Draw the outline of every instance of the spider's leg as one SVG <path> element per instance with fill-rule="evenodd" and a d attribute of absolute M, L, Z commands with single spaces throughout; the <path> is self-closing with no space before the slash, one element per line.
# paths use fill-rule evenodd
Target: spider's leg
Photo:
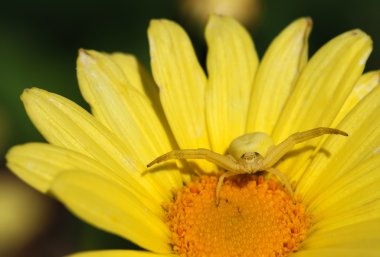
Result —
<path fill-rule="evenodd" d="M 312 129 L 307 131 L 294 133 L 285 140 L 279 144 L 272 147 L 265 158 L 263 164 L 263 169 L 267 170 L 267 169 L 271 167 L 275 164 L 287 153 L 297 144 L 311 139 L 317 137 L 327 134 L 335 134 L 339 135 L 348 136 L 348 134 L 344 132 L 337 129 L 323 127 Z"/>
<path fill-rule="evenodd" d="M 228 157 L 224 155 L 219 154 L 207 149 L 192 149 L 174 150 L 167 153 L 158 157 L 147 165 L 148 168 L 155 164 L 169 160 L 176 159 L 204 159 L 213 163 L 222 168 L 226 170 L 234 170 L 237 164 L 235 160 Z"/>
<path fill-rule="evenodd" d="M 288 191 L 290 195 L 293 195 L 293 191 L 290 183 L 288 179 L 285 174 L 281 173 L 281 172 L 274 168 L 270 168 L 266 170 L 267 172 L 272 174 L 276 176 L 285 187 L 287 191 Z"/>
<path fill-rule="evenodd" d="M 221 188 L 223 184 L 225 178 L 236 175 L 243 174 L 243 172 L 237 172 L 232 170 L 224 173 L 219 177 L 216 188 L 216 204 L 218 207 L 220 199 L 220 194 Z M 245 171 L 244 173 L 246 173 Z"/>

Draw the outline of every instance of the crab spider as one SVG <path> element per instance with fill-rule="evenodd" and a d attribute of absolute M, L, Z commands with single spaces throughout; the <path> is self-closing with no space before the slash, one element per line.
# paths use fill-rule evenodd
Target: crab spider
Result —
<path fill-rule="evenodd" d="M 216 188 L 216 202 L 218 205 L 220 192 L 224 179 L 231 176 L 242 174 L 254 174 L 260 171 L 265 171 L 276 176 L 290 193 L 293 193 L 290 184 L 287 178 L 284 174 L 273 168 L 276 163 L 297 144 L 326 134 L 335 134 L 348 136 L 348 134 L 337 129 L 321 127 L 302 132 L 298 132 L 293 134 L 276 146 L 272 139 L 268 134 L 260 132 L 245 134 L 233 140 L 227 151 L 227 155 L 219 154 L 207 149 L 190 149 L 174 150 L 158 157 L 147 165 L 148 168 L 155 164 L 173 159 L 204 159 L 215 164 L 226 171 L 219 178 Z"/>

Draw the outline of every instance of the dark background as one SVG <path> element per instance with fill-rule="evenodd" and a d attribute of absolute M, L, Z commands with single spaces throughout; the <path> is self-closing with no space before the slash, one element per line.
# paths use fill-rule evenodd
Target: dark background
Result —
<path fill-rule="evenodd" d="M 75 66 L 78 48 L 84 48 L 110 52 L 118 51 L 131 53 L 137 56 L 142 63 L 149 67 L 149 52 L 146 31 L 151 18 L 166 18 L 174 20 L 183 25 L 189 32 L 201 61 L 204 62 L 206 52 L 202 29 L 192 23 L 187 23 L 179 11 L 180 0 L 103 1 L 44 1 L 17 1 L 2 3 L 0 7 L 0 152 L 3 157 L 11 145 L 32 141 L 43 141 L 28 119 L 18 97 L 24 88 L 35 86 L 66 96 L 87 108 L 81 97 L 77 86 Z M 261 57 L 273 37 L 292 21 L 300 16 L 309 16 L 313 18 L 314 24 L 310 40 L 310 55 L 331 38 L 345 31 L 358 27 L 371 35 L 374 41 L 374 49 L 367 66 L 367 70 L 373 70 L 380 66 L 380 34 L 379 30 L 380 18 L 380 1 L 374 0 L 353 1 L 301 0 L 261 0 L 260 17 L 248 28 L 253 36 L 258 51 Z M 47 256 L 57 256 L 87 249 L 128 248 L 133 247 L 128 242 L 97 230 L 83 223 L 70 214 L 58 203 L 27 188 L 29 193 L 39 195 L 49 208 L 48 215 L 44 227 L 33 240 L 14 251 L 11 256 Z M 4 167 L 4 159 L 2 158 L 0 175 L 17 181 Z M 25 212 L 25 219 L 28 219 L 28 212 Z"/>

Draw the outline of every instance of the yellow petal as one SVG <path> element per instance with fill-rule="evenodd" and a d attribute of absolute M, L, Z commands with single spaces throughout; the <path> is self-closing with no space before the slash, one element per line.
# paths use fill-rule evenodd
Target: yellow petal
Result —
<path fill-rule="evenodd" d="M 329 137 L 321 147 L 328 152 L 321 152 L 315 157 L 300 181 L 296 190 L 304 195 L 305 201 L 311 201 L 317 198 L 320 193 L 334 184 L 346 173 L 366 160 L 379 153 L 380 139 L 380 121 L 379 117 L 380 109 L 380 87 L 377 87 L 354 108 L 338 126 L 338 128 L 348 133 L 349 137 Z"/>
<path fill-rule="evenodd" d="M 342 228 L 353 225 L 358 224 L 365 222 L 373 222 L 379 220 L 380 203 L 377 199 L 376 202 L 371 202 L 370 204 L 362 205 L 357 208 L 323 217 L 319 217 L 322 219 L 316 222 L 310 230 L 310 232 L 317 231 L 328 231 Z M 339 210 L 339 206 L 337 206 L 335 210 Z M 377 183 L 377 189 L 379 186 Z"/>
<path fill-rule="evenodd" d="M 134 159 L 139 161 L 139 170 L 145 170 L 145 165 L 164 152 L 169 152 L 172 148 L 169 138 L 162 124 L 157 116 L 149 99 L 139 90 L 132 86 L 128 75 L 123 73 L 120 67 L 107 55 L 91 51 L 87 51 L 81 50 L 78 60 L 78 77 L 81 91 L 84 97 L 91 107 L 95 117 L 108 127 L 124 141 L 124 144 L 129 146 L 135 154 Z M 171 189 L 180 187 L 183 184 L 178 170 L 173 169 L 157 172 L 147 172 L 145 178 L 157 184 L 161 187 L 161 191 L 166 192 L 169 200 Z"/>
<path fill-rule="evenodd" d="M 376 220 L 376 221 L 361 223 L 350 226 L 347 226 L 342 228 L 324 232 L 317 231 L 308 236 L 306 240 L 303 243 L 303 247 L 307 249 L 324 248 L 330 247 L 350 249 L 368 249 L 380 251 L 380 236 L 379 232 L 380 224 L 380 220 Z"/>
<path fill-rule="evenodd" d="M 380 186 L 379 178 L 380 179 L 379 171 L 380 165 L 380 155 L 376 155 L 361 164 L 356 168 L 345 173 L 334 182 L 332 186 L 328 187 L 323 186 L 320 194 L 312 202 L 307 204 L 310 213 L 313 213 L 313 219 L 316 224 L 315 227 L 323 230 L 344 227 L 352 224 L 380 219 L 380 194 L 378 189 Z"/>
<path fill-rule="evenodd" d="M 151 75 L 146 69 L 134 56 L 126 54 L 120 53 L 116 53 L 109 55 L 115 63 L 117 63 L 124 73 L 129 79 L 129 81 L 132 85 L 135 88 L 144 94 L 148 99 L 151 103 L 154 111 L 158 117 L 164 128 L 166 133 L 170 140 L 171 144 L 174 148 L 178 148 L 177 144 L 173 136 L 160 102 L 158 86 L 156 84 Z M 191 174 L 185 173 L 181 173 L 182 179 L 184 181 L 190 181 L 191 177 Z M 179 166 L 180 170 L 182 167 L 182 162 Z M 164 165 L 167 170 L 169 167 Z M 174 169 L 170 169 L 171 173 Z M 160 168 L 160 173 L 162 170 Z"/>
<path fill-rule="evenodd" d="M 281 34 L 275 38 L 265 54 L 256 75 L 253 87 L 248 115 L 247 128 L 248 132 L 255 132 L 259 131 L 271 134 L 274 127 L 289 95 L 293 88 L 301 70 L 302 70 L 307 61 L 308 55 L 308 37 L 312 26 L 312 22 L 310 18 L 302 18 L 297 20 L 284 29 Z"/>
<path fill-rule="evenodd" d="M 62 172 L 70 170 L 78 170 L 91 173 L 96 174 L 116 183 L 123 187 L 130 192 L 130 195 L 135 197 L 140 201 L 150 210 L 157 214 L 162 214 L 162 209 L 159 203 L 129 187 L 118 175 L 117 173 L 109 169 L 97 161 L 89 157 L 79 153 L 49 144 L 39 143 L 31 143 L 23 145 L 15 146 L 7 153 L 7 166 L 18 176 L 30 185 L 44 193 L 48 191 L 55 178 Z"/>
<path fill-rule="evenodd" d="M 246 120 L 249 100 L 254 77 L 258 63 L 258 58 L 253 43 L 249 34 L 238 22 L 231 18 L 227 17 L 222 17 L 214 15 L 210 19 L 206 28 L 206 37 L 208 45 L 207 67 L 208 69 L 209 82 L 206 92 L 206 104 L 207 126 L 209 133 L 212 149 L 217 152 L 224 153 L 233 139 L 245 133 Z"/>
<path fill-rule="evenodd" d="M 335 127 L 357 104 L 377 86 L 379 86 L 380 82 L 380 72 L 378 71 L 372 71 L 362 75 L 358 82 L 356 83 L 354 87 L 337 116 L 332 126 L 333 127 Z"/>
<path fill-rule="evenodd" d="M 93 174 L 82 172 L 69 172 L 62 172 L 54 181 L 51 187 L 51 192 L 71 210 L 75 214 L 96 227 L 123 237 L 146 249 L 160 253 L 170 253 L 170 248 L 168 242 L 170 233 L 167 226 L 160 218 L 146 209 L 138 200 L 116 184 Z"/>
<path fill-rule="evenodd" d="M 166 254 L 160 254 L 141 251 L 123 250 L 104 250 L 100 251 L 95 251 L 78 253 L 71 255 L 65 257 L 174 257 L 178 255 Z"/>
<path fill-rule="evenodd" d="M 345 101 L 342 107 L 337 116 L 332 123 L 331 127 L 336 127 L 351 110 L 367 95 L 379 85 L 380 81 L 380 71 L 372 71 L 362 75 L 355 85 L 350 94 Z M 317 154 L 320 148 L 325 141 L 325 137 L 324 139 L 320 140 L 312 155 Z"/>
<path fill-rule="evenodd" d="M 204 72 L 199 64 L 189 39 L 187 35 L 180 26 L 173 22 L 166 20 L 153 20 L 150 25 L 148 31 L 151 59 L 151 64 L 154 78 L 159 88 L 161 102 L 170 126 L 177 141 L 180 148 L 210 148 L 205 120 L 205 105 L 204 100 L 207 81 Z M 205 171 L 209 170 L 212 166 L 208 165 L 203 167 Z"/>
<path fill-rule="evenodd" d="M 361 209 L 368 204 L 375 201 L 380 198 L 380 191 L 376 189 L 380 186 L 380 155 L 376 154 L 371 158 L 362 162 L 355 168 L 345 172 L 337 179 L 335 179 L 332 185 L 323 189 L 313 201 L 307 204 L 309 210 L 317 220 L 321 217 L 320 219 L 336 214 L 343 213 L 347 213 L 351 210 L 356 208 Z M 377 216 L 365 215 L 368 219 L 376 217 L 380 218 L 380 212 L 376 212 Z"/>
<path fill-rule="evenodd" d="M 145 94 L 146 89 L 145 86 L 147 86 L 143 83 L 143 79 L 140 72 L 139 73 L 140 68 L 144 68 L 142 66 L 133 55 L 126 54 L 120 53 L 114 53 L 109 56 L 118 66 L 124 74 L 124 75 L 128 80 L 128 84 L 133 87 L 141 93 Z M 94 51 L 85 51 L 85 53 L 87 52 L 90 57 L 93 53 L 94 54 L 93 58 L 96 58 L 97 53 Z M 154 86 L 154 88 L 157 92 L 156 93 L 158 94 L 158 90 Z"/>
<path fill-rule="evenodd" d="M 139 171 L 144 164 L 140 164 L 135 160 L 136 154 L 129 145 L 123 144 L 123 141 L 100 123 L 92 116 L 76 104 L 58 95 L 42 90 L 34 88 L 25 90 L 22 97 L 27 113 L 35 125 L 42 134 L 51 144 L 70 149 L 91 157 L 115 172 L 125 183 L 139 192 L 140 194 L 148 196 L 160 203 L 168 198 L 168 192 L 160 190 L 157 184 L 152 183 L 143 177 Z"/>
<path fill-rule="evenodd" d="M 335 38 L 321 48 L 306 65 L 297 82 L 294 90 L 289 97 L 283 111 L 280 116 L 279 120 L 275 127 L 273 135 L 275 142 L 277 143 L 283 140 L 293 133 L 319 127 L 326 127 L 330 126 L 363 70 L 366 61 L 372 48 L 372 41 L 366 34 L 358 30 L 353 30 L 345 33 Z M 312 151 L 312 146 L 319 142 L 322 138 L 317 138 L 296 146 L 294 150 L 304 148 L 304 151 L 300 151 L 291 158 L 286 159 L 277 167 L 282 171 L 288 173 L 289 176 L 297 178 L 308 159 Z M 308 146 L 309 151 L 303 147 Z"/>
<path fill-rule="evenodd" d="M 171 148 L 168 137 L 153 109 L 148 99 L 129 82 L 129 78 L 122 73 L 121 68 L 107 55 L 91 51 L 85 51 L 81 50 L 78 60 L 78 77 L 80 84 L 80 88 L 85 98 L 92 108 L 93 113 L 96 118 L 126 140 L 138 140 L 132 143 L 144 163 L 149 161 L 163 151 L 169 151 Z"/>
<path fill-rule="evenodd" d="M 312 128 L 325 125 L 334 118 L 362 72 L 366 61 L 372 48 L 372 41 L 366 34 L 358 30 L 354 30 L 345 33 L 335 38 L 325 45 L 314 55 L 305 68 L 297 82 L 296 86 L 287 103 L 274 132 L 275 139 L 284 139 L 292 133 L 304 128 Z"/>
<path fill-rule="evenodd" d="M 146 69 L 134 56 L 126 54 L 120 53 L 115 53 L 110 55 L 110 57 L 122 70 L 124 74 L 128 79 L 129 83 L 140 92 L 148 98 L 152 105 L 154 110 L 162 123 L 163 123 L 164 127 L 167 132 L 170 131 L 169 127 L 160 102 L 158 88 L 153 79 L 151 75 Z"/>
<path fill-rule="evenodd" d="M 20 177 L 41 192 L 46 193 L 48 190 L 54 178 L 61 172 L 67 170 L 79 169 L 90 172 L 101 174 L 107 169 L 101 164 L 85 155 L 59 147 L 48 144 L 40 143 L 28 143 L 28 144 L 16 146 L 10 149 L 6 156 L 7 162 L 7 166 Z M 104 174 L 105 176 L 112 175 L 112 174 Z"/>
<path fill-rule="evenodd" d="M 342 256 L 347 257 L 378 257 L 379 255 L 379 250 L 377 249 L 353 249 L 341 248 L 337 248 L 331 247 L 333 248 L 325 248 L 306 250 L 302 250 L 298 252 L 294 253 L 289 256 L 294 257 L 340 257 Z"/>

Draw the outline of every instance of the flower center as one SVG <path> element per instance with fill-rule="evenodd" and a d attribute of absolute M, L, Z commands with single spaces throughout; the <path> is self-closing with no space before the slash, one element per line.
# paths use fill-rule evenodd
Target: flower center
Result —
<path fill-rule="evenodd" d="M 221 257 L 236 256 L 245 257 L 262 256 L 266 257 L 273 256 L 279 257 L 286 256 L 297 250 L 305 237 L 310 224 L 310 217 L 305 213 L 305 209 L 301 202 L 297 201 L 284 190 L 282 186 L 273 180 L 266 180 L 261 176 L 236 176 L 226 180 L 223 185 L 220 194 L 220 203 L 216 206 L 215 197 L 215 190 L 218 177 L 212 176 L 202 176 L 177 192 L 173 201 L 164 206 L 167 214 L 168 224 L 172 234 L 172 246 L 174 251 L 181 256 L 192 257 L 206 256 L 211 257 Z"/>

